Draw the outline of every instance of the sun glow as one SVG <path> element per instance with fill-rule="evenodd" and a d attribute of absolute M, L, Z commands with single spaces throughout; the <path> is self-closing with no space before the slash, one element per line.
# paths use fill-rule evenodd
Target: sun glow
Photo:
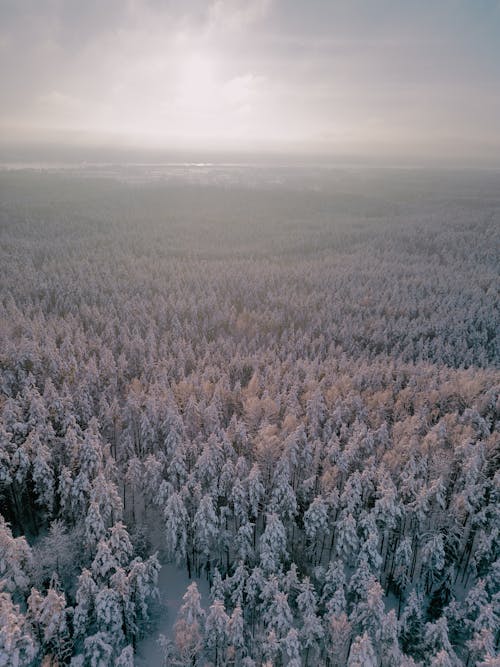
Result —
<path fill-rule="evenodd" d="M 216 91 L 217 89 L 216 70 L 213 59 L 204 55 L 194 53 L 187 57 L 184 63 L 180 68 L 179 77 L 179 84 L 177 102 L 182 109 L 189 113 L 195 113 L 198 115 L 212 111 L 216 103 L 217 99 Z"/>
<path fill-rule="evenodd" d="M 214 52 L 188 51 L 177 56 L 175 95 L 172 104 L 165 105 L 171 118 L 175 119 L 176 135 L 186 142 L 195 140 L 221 143 L 239 141 L 246 137 L 255 137 L 256 111 L 259 107 L 262 78 L 251 72 L 233 72 Z"/>

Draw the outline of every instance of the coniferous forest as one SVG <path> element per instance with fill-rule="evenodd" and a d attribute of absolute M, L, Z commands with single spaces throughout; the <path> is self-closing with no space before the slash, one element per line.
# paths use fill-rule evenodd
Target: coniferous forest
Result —
<path fill-rule="evenodd" d="M 500 172 L 188 165 L 180 166 L 2 170 L 0 184 L 0 666 L 130 667 L 134 665 L 268 667 L 492 667 L 500 665 L 500 518 L 499 355 Z M 168 632 L 160 632 L 170 582 L 159 584 L 162 567 L 185 579 L 186 588 Z M 140 653 L 147 637 L 160 648 L 160 663 Z"/>

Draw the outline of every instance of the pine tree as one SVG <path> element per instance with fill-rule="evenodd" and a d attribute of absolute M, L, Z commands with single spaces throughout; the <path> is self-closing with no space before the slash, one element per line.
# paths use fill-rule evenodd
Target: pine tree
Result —
<path fill-rule="evenodd" d="M 288 462 L 286 458 L 282 457 L 278 463 L 276 470 L 273 477 L 271 497 L 269 504 L 269 508 L 271 512 L 277 514 L 282 521 L 292 521 L 297 512 L 297 501 L 294 490 L 290 484 L 290 474 Z"/>
<path fill-rule="evenodd" d="M 172 493 L 168 499 L 167 503 L 164 510 L 165 530 L 165 539 L 167 555 L 169 559 L 173 560 L 179 565 L 183 564 L 186 558 L 187 536 L 186 528 L 188 524 L 188 516 L 183 502 L 180 495 L 176 493 Z"/>
<path fill-rule="evenodd" d="M 113 553 L 109 543 L 106 539 L 101 539 L 98 543 L 95 556 L 91 566 L 92 575 L 95 577 L 96 581 L 107 581 L 109 578 L 118 567 L 118 562 Z"/>
<path fill-rule="evenodd" d="M 260 506 L 265 490 L 261 480 L 261 476 L 259 468 L 257 464 L 254 464 L 251 469 L 247 479 L 248 487 L 248 500 L 252 519 L 257 519 L 260 512 Z"/>
<path fill-rule="evenodd" d="M 449 658 L 450 662 L 456 661 L 456 657 L 449 640 L 446 618 L 443 616 L 434 623 L 426 623 L 424 630 L 424 639 L 425 655 L 436 655 L 440 652 L 445 652 Z"/>
<path fill-rule="evenodd" d="M 326 617 L 325 630 L 327 654 L 332 667 L 342 667 L 346 664 L 347 654 L 349 648 L 352 631 L 352 627 L 347 617 L 346 613 L 343 612 L 337 615 L 333 614 Z"/>
<path fill-rule="evenodd" d="M 236 519 L 240 524 L 244 524 L 248 521 L 249 503 L 244 485 L 240 479 L 237 476 L 234 480 L 230 494 L 230 500 L 233 506 L 234 515 Z"/>
<path fill-rule="evenodd" d="M 200 595 L 198 591 L 197 585 L 194 581 L 188 587 L 183 597 L 183 603 L 181 607 L 174 627 L 175 645 L 182 661 L 186 664 L 195 664 L 197 656 L 199 655 L 203 644 L 204 624 L 205 614 L 200 604 Z"/>
<path fill-rule="evenodd" d="M 132 619 L 128 622 L 129 630 L 129 634 L 133 639 L 141 633 L 142 627 L 149 619 L 149 614 L 150 606 L 159 599 L 158 582 L 158 577 L 160 569 L 160 564 L 155 553 L 144 562 L 139 558 L 134 559 L 130 565 L 130 571 L 128 575 L 128 582 L 130 589 L 130 607 Z"/>
<path fill-rule="evenodd" d="M 32 612 L 36 625 L 40 628 L 39 633 L 42 639 L 42 646 L 44 653 L 48 653 L 59 659 L 63 657 L 68 648 L 69 640 L 69 632 L 67 622 L 67 614 L 66 601 L 64 593 L 59 593 L 52 587 L 48 589 L 45 596 L 38 599 Z M 28 601 L 28 606 L 30 607 L 29 600 L 33 597 L 33 592 Z"/>
<path fill-rule="evenodd" d="M 124 623 L 122 608 L 119 597 L 116 591 L 107 587 L 100 588 L 95 598 L 96 626 L 99 632 L 108 633 L 112 638 L 113 646 L 118 647 L 123 641 L 123 632 L 122 630 Z"/>
<path fill-rule="evenodd" d="M 309 541 L 314 554 L 317 550 L 317 541 L 323 539 L 322 544 L 324 547 L 325 534 L 328 524 L 328 508 L 322 497 L 316 497 L 312 502 L 304 515 L 303 519 L 306 536 Z M 321 546 L 317 561 L 321 561 L 323 549 Z"/>
<path fill-rule="evenodd" d="M 368 634 L 366 632 L 362 635 L 356 637 L 351 647 L 347 664 L 347 667 L 377 667 L 377 661 L 371 640 Z"/>
<path fill-rule="evenodd" d="M 88 549 L 92 552 L 94 552 L 100 540 L 105 538 L 107 531 L 100 513 L 98 504 L 95 502 L 91 502 L 85 520 L 85 538 Z"/>
<path fill-rule="evenodd" d="M 242 524 L 239 528 L 235 538 L 236 554 L 237 558 L 243 562 L 247 562 L 252 560 L 254 556 L 254 550 L 253 543 L 255 524 L 248 522 Z"/>
<path fill-rule="evenodd" d="M 263 619 L 265 624 L 268 629 L 274 629 L 278 638 L 281 639 L 286 636 L 286 635 L 293 624 L 293 616 L 288 601 L 287 595 L 277 589 L 268 607 L 264 610 Z"/>
<path fill-rule="evenodd" d="M 260 549 L 260 558 L 263 569 L 269 573 L 275 572 L 278 568 L 282 560 L 287 558 L 288 554 L 286 548 L 286 532 L 284 527 L 277 515 L 273 513 L 266 514 L 266 526 L 259 543 Z"/>
<path fill-rule="evenodd" d="M 381 631 L 379 655 L 382 665 L 389 667 L 399 667 L 402 663 L 402 653 L 399 646 L 398 637 L 399 626 L 396 615 L 395 610 L 390 610 L 389 613 L 384 615 L 381 626 Z"/>
<path fill-rule="evenodd" d="M 238 604 L 234 609 L 229 620 L 228 629 L 228 640 L 230 648 L 231 659 L 234 660 L 235 664 L 238 664 L 241 658 L 244 647 L 245 640 L 244 637 L 244 621 L 241 607 Z"/>
<path fill-rule="evenodd" d="M 425 574 L 426 586 L 427 593 L 429 593 L 440 576 L 445 564 L 445 554 L 443 540 L 441 534 L 434 534 L 425 543 L 422 550 L 422 567 Z"/>
<path fill-rule="evenodd" d="M 355 521 L 351 513 L 346 514 L 344 513 L 337 523 L 336 528 L 336 552 L 339 557 L 343 559 L 345 563 L 351 562 L 353 555 L 357 552 L 359 543 Z"/>
<path fill-rule="evenodd" d="M 291 628 L 286 635 L 281 641 L 283 659 L 285 660 L 288 667 L 300 667 L 301 663 L 300 655 L 301 653 L 300 643 L 298 633 L 295 628 Z"/>
<path fill-rule="evenodd" d="M 29 585 L 29 571 L 31 567 L 32 559 L 32 552 L 24 537 L 14 538 L 10 527 L 5 521 L 0 513 L 0 576 L 3 588 L 13 594 L 26 591 Z"/>
<path fill-rule="evenodd" d="M 35 488 L 35 492 L 37 496 L 37 503 L 46 509 L 50 515 L 53 511 L 55 491 L 55 485 L 53 471 L 51 461 L 50 451 L 47 446 L 43 445 L 37 436 L 37 441 L 33 443 L 36 453 L 33 461 L 32 476 Z"/>
<path fill-rule="evenodd" d="M 216 515 L 212 498 L 210 495 L 206 494 L 202 498 L 197 511 L 194 517 L 193 523 L 194 535 L 194 542 L 196 547 L 202 554 L 205 560 L 209 559 L 214 550 L 215 545 L 217 544 L 218 530 L 218 520 Z"/>
<path fill-rule="evenodd" d="M 19 606 L 14 604 L 9 593 L 5 591 L 0 591 L 0 663 L 9 667 L 29 667 L 33 662 L 37 653 L 37 646 L 29 625 L 24 616 L 20 611 Z"/>
<path fill-rule="evenodd" d="M 234 572 L 234 573 L 230 579 L 230 595 L 232 606 L 243 606 L 245 587 L 248 576 L 248 572 L 243 561 L 240 561 Z"/>
<path fill-rule="evenodd" d="M 280 650 L 280 643 L 277 637 L 275 630 L 272 629 L 265 635 L 262 646 L 262 651 L 264 660 L 269 661 L 263 664 L 273 664 L 277 657 Z"/>
<path fill-rule="evenodd" d="M 476 630 L 471 639 L 466 642 L 469 653 L 468 658 L 468 662 L 472 662 L 472 664 L 476 664 L 489 655 L 493 655 L 495 652 L 495 639 L 492 630 L 488 628 L 483 628 L 480 630 Z"/>
<path fill-rule="evenodd" d="M 132 499 L 132 517 L 135 524 L 136 521 L 136 496 L 141 484 L 143 476 L 143 473 L 141 461 L 136 457 L 132 457 L 128 462 L 125 478 L 126 483 L 125 488 L 130 488 Z"/>
<path fill-rule="evenodd" d="M 143 462 L 143 474 L 141 486 L 144 495 L 146 511 L 150 504 L 154 502 L 158 496 L 161 480 L 162 482 L 162 473 L 163 463 L 153 454 L 149 454 Z"/>
<path fill-rule="evenodd" d="M 358 558 L 365 558 L 373 573 L 378 574 L 382 563 L 382 558 L 379 552 L 379 533 L 373 513 L 367 513 L 363 511 L 360 515 L 358 522 L 358 526 L 361 530 L 361 536 Z"/>
<path fill-rule="evenodd" d="M 114 662 L 114 667 L 134 667 L 134 655 L 132 646 L 126 646 L 116 658 Z"/>
<path fill-rule="evenodd" d="M 74 479 L 71 485 L 71 499 L 70 503 L 71 507 L 71 514 L 75 517 L 86 514 L 88 505 L 90 500 L 91 488 L 91 484 L 87 473 L 83 470 L 81 470 Z"/>
<path fill-rule="evenodd" d="M 210 596 L 212 601 L 225 599 L 226 588 L 225 583 L 222 579 L 219 569 L 216 566 L 212 580 L 210 592 Z"/>
<path fill-rule="evenodd" d="M 423 601 L 422 596 L 413 591 L 409 598 L 401 618 L 401 638 L 403 651 L 413 655 L 418 659 L 421 655 L 423 636 Z"/>
<path fill-rule="evenodd" d="M 411 539 L 408 537 L 404 537 L 399 544 L 395 552 L 393 568 L 394 566 L 394 579 L 399 589 L 399 606 L 401 606 L 401 602 L 403 598 L 406 588 L 410 582 L 409 574 L 412 560 L 413 553 L 411 543 Z"/>
<path fill-rule="evenodd" d="M 300 637 L 302 645 L 306 650 L 308 656 L 310 649 L 318 650 L 322 638 L 324 633 L 323 628 L 317 614 L 317 597 L 308 577 L 305 577 L 300 586 L 297 604 L 301 619 Z"/>
<path fill-rule="evenodd" d="M 229 618 L 225 610 L 223 601 L 219 599 L 215 599 L 213 603 L 210 607 L 207 615 L 205 627 L 205 644 L 214 657 L 216 667 L 223 664 L 225 659 L 225 652 L 227 645 L 229 629 Z"/>
<path fill-rule="evenodd" d="M 34 583 L 40 588 L 45 581 L 55 577 L 65 591 L 67 592 L 73 587 L 75 565 L 78 561 L 81 550 L 81 535 L 79 526 L 68 531 L 62 520 L 55 520 L 50 525 L 48 534 L 37 543 L 33 556 L 33 575 Z"/>
<path fill-rule="evenodd" d="M 378 581 L 372 576 L 367 584 L 364 594 L 358 602 L 352 614 L 352 621 L 359 627 L 360 631 L 369 635 L 374 645 L 379 641 L 384 621 L 384 612 L 383 591 Z"/>
<path fill-rule="evenodd" d="M 356 568 L 349 581 L 349 591 L 351 595 L 356 602 L 366 598 L 367 591 L 372 584 L 375 578 L 371 571 L 366 558 L 365 554 L 361 554 L 356 560 Z"/>
<path fill-rule="evenodd" d="M 92 572 L 84 568 L 78 579 L 78 587 L 76 593 L 76 605 L 74 610 L 73 621 L 74 633 L 75 637 L 85 637 L 87 633 L 87 629 L 94 623 L 95 617 L 95 598 L 98 591 L 98 587 L 92 576 Z"/>
<path fill-rule="evenodd" d="M 90 667 L 108 667 L 112 662 L 113 652 L 113 637 L 104 632 L 99 632 L 86 638 L 84 644 L 85 659 Z"/>
<path fill-rule="evenodd" d="M 335 560 L 330 562 L 324 576 L 324 580 L 320 602 L 325 608 L 328 614 L 332 614 L 338 616 L 346 610 L 345 584 L 346 582 L 343 563 L 339 560 Z"/>
<path fill-rule="evenodd" d="M 440 650 L 437 654 L 432 657 L 429 663 L 430 667 L 453 667 L 457 664 L 452 661 L 452 660 L 448 652 L 444 650 Z"/>
<path fill-rule="evenodd" d="M 119 522 L 111 526 L 109 538 L 109 545 L 113 559 L 118 565 L 123 566 L 128 564 L 133 554 L 133 547 L 127 530 L 123 523 Z"/>
<path fill-rule="evenodd" d="M 107 477 L 116 474 L 106 469 L 106 471 L 102 471 L 96 476 L 92 482 L 90 496 L 90 501 L 97 503 L 102 517 L 107 526 L 120 521 L 123 509 L 116 485 Z"/>

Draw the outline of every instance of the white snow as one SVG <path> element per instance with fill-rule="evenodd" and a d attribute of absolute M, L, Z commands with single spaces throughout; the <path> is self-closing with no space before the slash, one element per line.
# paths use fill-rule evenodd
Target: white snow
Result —
<path fill-rule="evenodd" d="M 190 580 L 184 568 L 180 570 L 175 564 L 163 564 L 159 576 L 158 586 L 160 591 L 162 610 L 160 617 L 157 622 L 157 626 L 153 633 L 145 637 L 138 643 L 135 658 L 135 666 L 140 667 L 162 667 L 162 651 L 157 641 L 160 634 L 164 635 L 168 638 L 173 639 L 173 628 L 177 615 L 182 603 L 182 598 L 189 584 L 193 581 L 197 583 L 201 598 L 202 605 L 206 610 L 209 605 L 209 585 L 207 580 L 194 577 Z"/>

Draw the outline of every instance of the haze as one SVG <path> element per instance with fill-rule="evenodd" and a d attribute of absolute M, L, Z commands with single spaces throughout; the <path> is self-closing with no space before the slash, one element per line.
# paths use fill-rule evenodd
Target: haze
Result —
<path fill-rule="evenodd" d="M 500 138 L 500 3 L 494 0 L 473 2 L 394 2 L 383 0 L 359 2 L 232 0 L 170 2 L 129 0 L 117 1 L 0 0 L 0 142 L 4 155 L 14 156 L 27 146 L 58 146 L 85 149 L 99 147 L 188 151 L 265 151 L 374 159 L 443 162 L 462 165 L 499 165 Z"/>

